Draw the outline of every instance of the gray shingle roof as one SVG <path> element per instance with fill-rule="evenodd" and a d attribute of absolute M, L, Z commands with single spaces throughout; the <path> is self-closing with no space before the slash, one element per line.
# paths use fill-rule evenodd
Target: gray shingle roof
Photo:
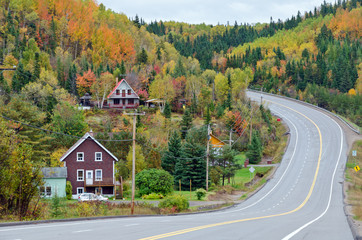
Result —
<path fill-rule="evenodd" d="M 67 168 L 65 167 L 45 167 L 47 168 L 42 168 L 42 171 L 44 178 L 67 178 Z"/>

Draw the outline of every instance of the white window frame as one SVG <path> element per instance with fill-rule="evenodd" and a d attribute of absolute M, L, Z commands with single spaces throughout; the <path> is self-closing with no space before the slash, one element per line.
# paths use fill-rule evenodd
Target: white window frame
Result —
<path fill-rule="evenodd" d="M 82 161 L 84 161 L 84 152 L 77 152 L 76 158 L 77 162 Z M 81 154 L 82 154 L 82 156 L 81 160 L 79 160 L 78 155 Z"/>
<path fill-rule="evenodd" d="M 102 152 L 95 152 L 95 161 L 102 161 L 103 160 L 102 157 Z M 100 160 L 97 160 L 97 154 L 100 154 Z"/>
<path fill-rule="evenodd" d="M 84 193 L 84 187 L 77 187 L 77 195 L 79 195 L 83 193 Z M 82 190 L 82 193 L 79 193 L 79 190 Z"/>
<path fill-rule="evenodd" d="M 84 173 L 84 169 L 77 169 L 77 177 L 77 181 L 84 181 L 84 176 L 85 178 Z M 82 180 L 79 180 L 79 174 L 78 173 L 81 172 L 83 173 L 83 177 Z"/>
<path fill-rule="evenodd" d="M 102 175 L 102 169 L 96 169 L 95 172 L 95 181 L 102 181 L 103 176 Z M 99 178 L 97 178 L 97 171 L 100 171 L 101 175 L 101 177 Z"/>

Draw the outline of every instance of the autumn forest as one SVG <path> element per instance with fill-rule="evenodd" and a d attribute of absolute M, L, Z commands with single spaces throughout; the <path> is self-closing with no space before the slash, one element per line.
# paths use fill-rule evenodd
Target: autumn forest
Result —
<path fill-rule="evenodd" d="M 262 146 L 263 154 L 272 156 L 277 148 L 273 141 L 279 141 L 278 132 L 281 125 L 273 120 L 270 111 L 260 106 L 255 106 L 245 98 L 245 90 L 249 88 L 291 97 L 317 105 L 342 116 L 358 125 L 362 125 L 362 39 L 362 0 L 339 0 L 334 4 L 324 3 L 305 13 L 299 12 L 285 20 L 271 20 L 267 23 L 253 25 L 236 22 L 230 25 L 213 25 L 155 21 L 147 23 L 139 16 L 128 16 L 111 10 L 93 0 L 0 0 L 0 202 L 9 209 L 19 208 L 18 203 L 22 201 L 27 206 L 35 192 L 21 195 L 16 192 L 20 183 L 28 184 L 42 181 L 38 174 L 31 174 L 32 170 L 44 166 L 60 166 L 59 157 L 89 130 L 94 131 L 105 146 L 121 160 L 117 166 L 117 174 L 129 178 L 130 165 L 131 131 L 131 117 L 123 115 L 118 110 L 104 109 L 103 103 L 118 80 L 125 79 L 140 97 L 139 111 L 145 111 L 147 115 L 137 118 L 137 157 L 140 161 L 138 172 L 146 168 L 166 168 L 170 163 L 174 169 L 176 163 L 166 157 L 170 152 L 170 139 L 184 143 L 182 150 L 185 158 L 204 155 L 207 124 L 213 122 L 218 126 L 214 133 L 222 139 L 228 139 L 231 131 L 235 131 L 235 138 L 240 139 L 234 147 L 238 152 L 248 151 L 252 138 Z M 79 110 L 79 98 L 90 93 L 94 107 L 89 111 Z M 166 104 L 161 112 L 158 107 L 150 109 L 143 105 L 148 99 L 162 99 Z M 252 119 L 256 134 L 252 136 L 239 132 L 246 120 Z M 10 184 L 12 175 L 27 172 L 27 179 L 18 179 Z M 178 135 L 173 135 L 174 129 L 179 129 Z"/>

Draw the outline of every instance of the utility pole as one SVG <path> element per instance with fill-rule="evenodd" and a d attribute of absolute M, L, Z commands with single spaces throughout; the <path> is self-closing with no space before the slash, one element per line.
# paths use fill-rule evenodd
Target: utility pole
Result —
<path fill-rule="evenodd" d="M 134 207 L 135 189 L 135 151 L 136 145 L 135 147 L 136 137 L 136 116 L 139 115 L 145 115 L 145 113 L 139 113 L 135 112 L 137 111 L 136 109 L 134 113 L 125 113 L 125 115 L 133 115 L 133 145 L 132 164 L 132 190 L 131 209 L 131 215 L 135 214 L 134 213 Z"/>
<path fill-rule="evenodd" d="M 231 147 L 232 143 L 232 133 L 233 129 L 231 127 L 229 135 L 229 144 Z"/>
<path fill-rule="evenodd" d="M 210 127 L 210 123 L 208 126 L 208 132 L 207 147 L 207 151 L 206 158 L 207 156 L 206 167 L 206 191 L 208 191 L 208 180 L 209 164 L 209 151 L 210 145 L 209 147 L 210 143 L 210 134 L 211 130 Z"/>

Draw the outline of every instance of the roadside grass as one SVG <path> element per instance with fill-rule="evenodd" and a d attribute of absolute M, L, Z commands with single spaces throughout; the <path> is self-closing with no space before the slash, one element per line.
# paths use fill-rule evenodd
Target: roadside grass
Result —
<path fill-rule="evenodd" d="M 352 211 L 354 215 L 354 218 L 358 220 L 362 220 L 362 170 L 357 171 L 353 168 L 357 166 L 362 167 L 362 139 L 354 143 L 348 157 L 348 161 L 346 165 L 346 179 L 349 183 L 347 193 L 348 198 L 348 202 L 352 205 Z M 354 149 L 357 153 L 357 156 L 352 156 L 352 152 Z"/>
<path fill-rule="evenodd" d="M 287 131 L 285 126 L 280 122 L 277 122 L 275 117 L 273 117 L 273 121 L 276 121 L 276 127 L 275 132 L 276 136 L 276 140 L 274 141 L 269 142 L 268 146 L 263 150 L 264 157 L 268 157 L 272 159 L 272 163 L 279 163 L 282 159 L 287 143 L 288 139 L 288 135 L 284 135 Z"/>
<path fill-rule="evenodd" d="M 256 175 L 260 176 L 263 180 L 265 178 L 273 167 L 264 167 L 252 166 L 256 169 L 255 170 L 252 174 L 249 170 L 249 168 L 244 168 L 237 170 L 235 175 L 231 180 L 229 184 L 226 178 L 225 183 L 225 185 L 230 185 L 237 190 L 248 191 L 248 192 L 253 189 L 255 190 L 254 188 L 254 184 L 251 184 L 250 188 L 245 185 L 249 184 L 254 179 Z"/>

